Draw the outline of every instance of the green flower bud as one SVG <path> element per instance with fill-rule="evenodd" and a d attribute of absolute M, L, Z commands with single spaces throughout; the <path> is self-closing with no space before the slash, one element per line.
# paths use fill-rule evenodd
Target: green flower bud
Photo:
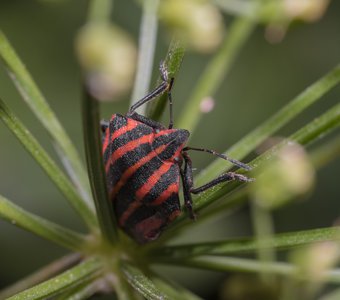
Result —
<path fill-rule="evenodd" d="M 136 62 L 136 50 L 135 46 L 130 38 L 127 34 L 117 27 L 109 24 L 89 24 L 82 29 L 79 33 L 76 42 L 76 48 L 79 60 L 86 73 L 88 87 L 93 96 L 101 100 L 108 100 L 122 95 L 128 91 L 132 85 Z"/>
<path fill-rule="evenodd" d="M 168 27 L 172 33 L 180 39 L 187 43 L 188 47 L 200 52 L 210 52 L 218 46 L 222 40 L 224 32 L 224 27 L 222 17 L 218 9 L 207 0 L 162 0 L 159 11 L 160 18 Z"/>

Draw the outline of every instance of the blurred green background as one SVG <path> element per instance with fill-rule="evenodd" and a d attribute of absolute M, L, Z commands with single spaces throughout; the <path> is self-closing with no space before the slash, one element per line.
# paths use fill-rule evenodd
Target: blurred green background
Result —
<path fill-rule="evenodd" d="M 264 27 L 258 27 L 241 52 L 216 96 L 216 107 L 211 113 L 204 115 L 190 142 L 191 146 L 199 146 L 223 151 L 255 127 L 264 121 L 306 87 L 339 63 L 340 51 L 340 1 L 333 1 L 326 14 L 320 21 L 310 24 L 293 24 L 282 43 L 272 45 L 264 39 Z M 74 51 L 74 39 L 86 16 L 87 1 L 75 0 L 52 1 L 0 0 L 0 26 L 26 65 L 79 150 L 84 155 L 80 100 L 80 73 Z M 83 230 L 82 225 L 64 198 L 4 125 L 0 122 L 0 193 L 30 211 L 71 228 Z M 329 226 L 338 219 L 340 211 L 339 182 L 340 159 L 320 170 L 317 175 L 317 184 L 312 194 L 303 201 L 299 201 L 277 211 L 274 216 L 276 231 L 281 232 Z M 63 249 L 12 226 L 0 219 L 0 288 L 17 280 L 66 253 Z M 17 114 L 53 157 L 57 159 L 47 134 L 21 99 L 3 68 L 0 68 L 0 96 Z M 203 225 L 189 235 L 196 240 L 251 234 L 249 215 L 246 208 Z M 190 94 L 200 73 L 211 56 L 192 53 L 187 53 L 173 91 L 176 114 Z M 112 20 L 131 34 L 137 44 L 141 9 L 135 1 L 115 0 Z M 223 276 L 208 272 L 183 271 L 180 281 L 206 298 L 219 288 Z M 287 136 L 339 101 L 340 91 L 338 87 L 279 132 L 280 136 Z M 159 32 L 152 84 L 158 76 L 158 63 L 165 56 L 168 45 L 166 31 L 161 27 Z M 102 105 L 102 118 L 109 118 L 111 114 L 118 112 L 123 113 L 127 111 L 129 100 L 128 96 L 120 102 Z M 192 155 L 197 172 L 214 159 L 208 155 L 196 153 Z M 175 270 L 164 269 L 168 275 Z M 226 17 L 227 26 L 230 20 Z"/>

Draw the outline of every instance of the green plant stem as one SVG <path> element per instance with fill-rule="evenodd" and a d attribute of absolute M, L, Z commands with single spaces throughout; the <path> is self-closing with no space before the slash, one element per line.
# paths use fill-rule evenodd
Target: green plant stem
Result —
<path fill-rule="evenodd" d="M 92 207 L 80 197 L 76 190 L 67 177 L 63 173 L 38 142 L 10 110 L 0 99 L 0 118 L 13 133 L 46 173 L 68 200 L 90 228 L 94 228 L 96 225 L 96 219 Z"/>
<path fill-rule="evenodd" d="M 122 271 L 126 279 L 134 289 L 144 297 L 147 299 L 163 300 L 170 299 L 172 298 L 166 295 L 156 287 L 154 283 L 148 278 L 137 268 L 133 266 L 126 263 L 125 263 L 123 264 L 122 265 Z"/>
<path fill-rule="evenodd" d="M 0 196 L 0 216 L 12 224 L 17 226 L 53 242 L 63 247 L 76 251 L 80 251 L 83 249 L 86 239 L 84 236 L 66 228 L 47 220 L 28 212 L 21 208 L 2 196 Z"/>
<path fill-rule="evenodd" d="M 56 298 L 55 300 L 76 300 L 89 299 L 97 293 L 101 291 L 101 287 L 103 286 L 103 281 L 100 279 L 90 282 L 85 282 L 85 283 L 75 287 L 75 288 Z"/>
<path fill-rule="evenodd" d="M 261 125 L 248 134 L 225 152 L 226 155 L 241 160 L 258 146 L 272 134 L 281 128 L 300 113 L 306 109 L 319 99 L 331 89 L 340 83 L 340 66 L 337 66 L 332 70 L 306 89 L 280 110 Z M 211 180 L 219 174 L 229 169 L 232 166 L 228 162 L 221 164 L 220 160 L 217 159 L 202 171 L 199 175 L 194 178 L 197 186 L 204 184 L 206 182 Z"/>
<path fill-rule="evenodd" d="M 228 272 L 232 271 L 257 273 L 261 271 L 267 271 L 274 274 L 286 276 L 292 276 L 297 275 L 299 270 L 297 266 L 288 263 L 280 262 L 270 263 L 264 270 L 263 264 L 257 260 L 236 258 L 234 257 L 219 257 L 203 256 L 192 259 L 184 260 L 176 260 L 169 258 L 161 262 L 163 264 L 169 264 L 173 266 L 189 267 L 202 269 L 213 270 L 223 272 Z M 334 269 L 325 272 L 324 277 L 325 281 L 331 283 L 340 283 L 340 269 Z"/>
<path fill-rule="evenodd" d="M 158 29 L 157 10 L 158 10 L 159 0 L 144 0 L 143 3 L 143 11 L 140 28 L 139 41 L 138 61 L 137 70 L 134 86 L 131 99 L 131 106 L 148 93 L 149 85 L 150 87 L 151 76 L 153 68 L 153 60 L 156 44 L 157 33 Z M 143 115 L 145 115 L 146 105 L 142 105 L 144 106 L 138 108 L 137 112 Z"/>
<path fill-rule="evenodd" d="M 80 260 L 80 253 L 72 253 L 61 258 L 51 263 L 30 275 L 24 278 L 10 286 L 0 291 L 0 299 L 6 299 L 11 296 L 17 293 L 29 288 L 42 282 L 64 271 L 72 266 Z"/>
<path fill-rule="evenodd" d="M 102 144 L 99 126 L 100 122 L 99 117 L 99 104 L 84 88 L 83 105 L 83 126 L 85 147 L 89 178 L 98 218 L 99 225 L 104 239 L 112 244 L 116 242 L 118 238 L 117 227 L 115 218 L 113 212 L 112 202 L 108 198 L 108 193 L 106 183 L 106 177 L 104 171 L 104 167 L 102 155 Z"/>
<path fill-rule="evenodd" d="M 184 245 L 163 247 L 156 250 L 150 254 L 156 261 L 158 257 L 164 258 L 168 257 L 179 258 L 189 258 L 202 255 L 217 256 L 221 256 L 235 254 L 247 254 L 256 252 L 258 246 L 263 247 L 263 249 L 270 247 L 279 250 L 284 250 L 303 246 L 312 243 L 328 241 L 340 240 L 340 231 L 339 227 L 327 227 L 329 228 L 324 228 L 301 231 L 279 234 L 274 235 L 267 245 L 258 245 L 256 240 L 252 238 L 237 239 L 233 239 L 215 242 L 196 243 Z"/>
<path fill-rule="evenodd" d="M 241 17 L 235 19 L 230 27 L 224 43 L 202 74 L 197 83 L 196 87 L 186 104 L 176 124 L 176 127 L 186 129 L 192 132 L 198 123 L 201 115 L 200 106 L 201 101 L 205 98 L 214 96 L 214 95 L 224 79 L 227 73 L 229 72 L 234 61 L 241 48 L 245 43 L 255 27 L 255 23 L 252 19 Z"/>
<path fill-rule="evenodd" d="M 337 136 L 312 151 L 310 157 L 314 167 L 318 169 L 330 163 L 334 160 L 340 157 L 340 135 L 337 135 Z"/>
<path fill-rule="evenodd" d="M 164 62 L 167 69 L 169 78 L 175 78 L 178 73 L 185 54 L 185 48 L 183 44 L 179 39 L 173 38 L 171 42 L 166 56 Z M 161 117 L 167 103 L 168 99 L 167 95 L 162 95 L 157 101 L 153 101 L 148 104 L 147 109 L 147 116 L 152 119 L 158 121 Z M 161 82 L 161 79 L 159 78 L 158 82 Z"/>
<path fill-rule="evenodd" d="M 91 207 L 89 186 L 85 171 L 79 155 L 67 134 L 52 110 L 51 109 L 29 73 L 17 55 L 2 31 L 0 29 L 0 58 L 4 63 L 15 85 L 30 108 L 46 129 L 61 152 L 63 157 L 65 157 L 70 164 L 72 170 L 72 174 L 76 175 L 70 178 L 76 182 L 74 182 L 76 187 L 82 190 L 82 194 L 87 194 L 88 196 L 81 201 L 87 201 L 86 205 Z"/>
<path fill-rule="evenodd" d="M 168 280 L 163 279 L 156 275 L 152 276 L 152 280 L 156 287 L 168 295 L 169 295 L 170 299 L 183 300 L 201 300 L 201 298 L 179 285 L 173 282 L 169 282 Z"/>
<path fill-rule="evenodd" d="M 88 20 L 91 22 L 108 22 L 110 19 L 110 15 L 112 11 L 114 0 L 90 0 L 89 2 L 88 15 Z"/>
<path fill-rule="evenodd" d="M 86 261 L 59 275 L 38 285 L 13 296 L 7 299 L 10 300 L 27 300 L 46 299 L 69 289 L 77 286 L 85 281 L 93 280 L 100 275 L 100 270 L 102 266 L 99 260 L 95 258 L 91 258 Z"/>

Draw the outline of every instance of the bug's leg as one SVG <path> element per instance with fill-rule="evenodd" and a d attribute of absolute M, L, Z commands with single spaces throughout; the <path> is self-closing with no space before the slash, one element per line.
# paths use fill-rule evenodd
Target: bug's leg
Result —
<path fill-rule="evenodd" d="M 249 178 L 243 175 L 232 172 L 228 172 L 219 176 L 213 180 L 202 186 L 197 188 L 192 188 L 190 191 L 191 193 L 196 194 L 200 193 L 220 183 L 225 182 L 236 180 L 243 182 L 250 182 L 254 180 L 251 178 Z"/>
<path fill-rule="evenodd" d="M 184 160 L 184 170 L 180 169 L 181 171 L 181 175 L 183 184 L 183 188 L 184 204 L 188 211 L 190 215 L 191 219 L 196 219 L 196 215 L 193 210 L 192 203 L 193 203 L 191 195 L 191 190 L 193 186 L 192 161 L 187 153 L 188 152 L 183 151 L 182 153 Z"/>
<path fill-rule="evenodd" d="M 103 120 L 101 120 L 100 123 L 100 125 L 102 133 L 104 133 L 109 126 L 109 121 Z"/>
<path fill-rule="evenodd" d="M 236 180 L 244 182 L 249 182 L 254 180 L 243 175 L 232 172 L 228 172 L 223 174 L 222 174 L 213 180 L 200 187 L 194 188 L 192 183 L 190 190 L 190 193 L 197 194 L 202 192 L 220 183 L 230 181 Z M 210 153 L 217 156 L 229 161 L 238 166 L 248 170 L 252 169 L 249 166 L 242 163 L 238 161 L 227 157 L 223 154 L 220 154 L 212 150 L 200 148 L 186 147 L 182 150 L 183 159 L 187 162 L 188 159 L 190 159 L 186 151 L 191 150 L 201 151 Z M 191 160 L 189 161 L 190 169 L 192 168 Z M 191 183 L 192 181 L 192 173 L 191 175 Z"/>
<path fill-rule="evenodd" d="M 219 153 L 213 150 L 202 148 L 189 147 L 185 147 L 184 149 L 183 147 L 183 151 L 193 150 L 196 151 L 206 152 L 212 154 L 230 162 L 236 166 L 237 166 L 244 169 L 249 171 L 249 170 L 253 169 L 251 167 L 235 159 L 229 157 L 224 154 Z"/>
<path fill-rule="evenodd" d="M 145 117 L 141 116 L 137 113 L 135 111 L 137 108 L 146 103 L 153 100 L 159 96 L 167 92 L 168 93 L 168 97 L 170 109 L 170 120 L 168 128 L 171 129 L 173 126 L 173 115 L 172 102 L 171 89 L 173 85 L 174 79 L 172 77 L 169 81 L 168 72 L 163 62 L 161 62 L 160 67 L 160 72 L 162 80 L 161 84 L 152 91 L 147 95 L 138 101 L 133 105 L 130 108 L 127 114 L 128 117 L 135 119 L 144 123 L 148 125 L 146 121 L 145 123 Z M 164 129 L 163 125 L 161 129 Z M 155 123 L 159 124 L 158 122 Z M 155 126 L 150 126 L 153 127 Z"/>

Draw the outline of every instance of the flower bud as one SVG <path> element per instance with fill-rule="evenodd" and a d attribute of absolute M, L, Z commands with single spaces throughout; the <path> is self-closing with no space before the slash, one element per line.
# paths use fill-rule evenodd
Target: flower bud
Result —
<path fill-rule="evenodd" d="M 302 195 L 308 192 L 314 184 L 314 171 L 303 148 L 297 144 L 291 143 L 279 150 L 275 157 L 258 170 L 259 176 L 255 175 L 256 181 L 251 186 L 251 190 L 256 201 L 263 207 L 270 209 L 276 208 L 284 204 L 294 198 Z"/>
<path fill-rule="evenodd" d="M 81 29 L 76 40 L 76 48 L 79 60 L 86 73 L 86 78 L 89 90 L 92 95 L 101 100 L 107 100 L 122 95 L 128 91 L 132 85 L 136 62 L 136 48 L 129 36 L 117 27 L 106 23 L 104 24 L 90 24 Z"/>
<path fill-rule="evenodd" d="M 324 242 L 319 242 L 302 249 L 293 252 L 291 260 L 298 266 L 299 270 L 297 275 L 301 277 L 315 282 L 322 281 L 324 277 L 326 271 L 332 268 L 336 264 L 340 257 L 340 248 L 338 242 L 332 241 L 326 241 Z"/>
<path fill-rule="evenodd" d="M 188 47 L 200 52 L 210 52 L 218 46 L 222 40 L 224 31 L 224 27 L 222 17 L 218 9 L 207 0 L 163 0 L 161 3 L 159 12 L 160 18 L 177 37 L 187 43 Z"/>

